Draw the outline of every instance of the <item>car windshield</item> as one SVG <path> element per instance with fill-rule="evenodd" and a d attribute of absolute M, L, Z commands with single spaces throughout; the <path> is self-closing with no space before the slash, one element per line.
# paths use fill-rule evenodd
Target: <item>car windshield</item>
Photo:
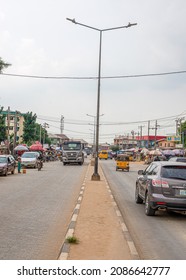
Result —
<path fill-rule="evenodd" d="M 68 144 L 64 144 L 63 147 L 64 150 L 80 150 L 81 148 L 81 144 L 79 143 L 66 143 Z"/>
<path fill-rule="evenodd" d="M 161 176 L 165 178 L 175 179 L 186 180 L 186 166 L 163 166 L 161 172 Z"/>
<path fill-rule="evenodd" d="M 6 163 L 7 162 L 7 158 L 5 157 L 0 157 L 0 163 Z"/>
<path fill-rule="evenodd" d="M 34 153 L 24 153 L 22 156 L 22 158 L 36 158 L 36 154 Z"/>

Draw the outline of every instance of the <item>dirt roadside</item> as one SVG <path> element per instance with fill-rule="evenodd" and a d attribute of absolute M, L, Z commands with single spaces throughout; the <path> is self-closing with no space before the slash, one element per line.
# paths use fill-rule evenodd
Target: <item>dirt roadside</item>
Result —
<path fill-rule="evenodd" d="M 125 225 L 122 221 L 120 213 L 114 200 L 107 182 L 102 171 L 101 167 L 99 167 L 99 172 L 101 179 L 100 181 L 92 181 L 91 177 L 94 171 L 94 167 L 90 164 L 88 168 L 84 183 L 82 199 L 80 204 L 73 234 L 79 241 L 79 244 L 70 244 L 68 255 L 66 259 L 71 260 L 125 260 L 138 259 L 138 255 L 134 245 L 130 238 L 126 238 L 129 234 Z"/>

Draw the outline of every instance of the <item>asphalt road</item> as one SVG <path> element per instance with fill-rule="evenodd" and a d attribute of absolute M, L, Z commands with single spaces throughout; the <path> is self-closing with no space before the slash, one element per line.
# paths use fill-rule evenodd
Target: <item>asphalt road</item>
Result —
<path fill-rule="evenodd" d="M 44 163 L 44 167 L 40 172 L 35 169 L 27 169 L 27 174 L 21 174 L 9 175 L 7 177 L 1 176 L 0 179 L 0 260 L 57 260 L 61 247 L 64 240 L 67 228 L 78 197 L 87 167 L 87 162 L 82 166 L 76 165 L 64 166 L 60 161 Z"/>
<path fill-rule="evenodd" d="M 137 176 L 137 170 L 145 168 L 147 166 L 137 163 L 131 163 L 131 167 L 130 172 L 115 171 L 115 161 L 111 160 L 103 161 L 102 159 L 101 163 L 106 177 L 108 181 L 113 194 L 123 216 L 127 226 L 134 241 L 140 255 L 141 259 L 152 260 L 150 259 L 165 260 L 186 260 L 186 215 L 175 213 L 169 214 L 165 211 L 158 211 L 155 216 L 151 217 L 145 215 L 144 208 L 144 204 L 136 204 L 134 199 L 135 195 L 135 183 Z"/>

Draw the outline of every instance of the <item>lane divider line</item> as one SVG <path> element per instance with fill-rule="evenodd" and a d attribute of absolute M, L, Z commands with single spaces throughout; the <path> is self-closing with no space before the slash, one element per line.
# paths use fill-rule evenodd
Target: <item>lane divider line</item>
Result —
<path fill-rule="evenodd" d="M 78 197 L 76 205 L 73 211 L 69 225 L 67 229 L 67 233 L 66 234 L 65 239 L 63 242 L 59 255 L 58 260 L 67 260 L 68 258 L 69 253 L 70 249 L 70 244 L 65 240 L 69 237 L 72 237 L 74 234 L 74 232 L 80 209 L 82 200 L 83 198 L 84 191 L 86 186 L 86 181 L 84 180 L 80 190 L 79 197 Z M 87 178 L 88 173 L 90 166 L 90 164 L 89 164 L 86 171 L 85 178 Z"/>
<path fill-rule="evenodd" d="M 135 245 L 130 234 L 126 225 L 123 218 L 118 206 L 113 195 L 110 187 L 108 182 L 106 178 L 101 164 L 100 164 L 102 175 L 103 173 L 103 179 L 105 180 L 106 184 L 106 186 L 110 195 L 112 200 L 112 204 L 114 207 L 116 214 L 117 218 L 118 217 L 122 232 L 123 232 L 123 234 L 128 246 L 132 259 L 136 260 L 140 260 L 140 257 L 137 250 Z"/>

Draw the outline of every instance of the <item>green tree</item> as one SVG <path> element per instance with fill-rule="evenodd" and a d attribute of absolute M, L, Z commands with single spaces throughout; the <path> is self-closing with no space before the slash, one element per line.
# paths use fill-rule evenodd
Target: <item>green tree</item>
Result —
<path fill-rule="evenodd" d="M 8 68 L 10 65 L 11 67 L 11 64 L 4 62 L 0 56 L 0 74 L 1 74 L 3 69 Z"/>
<path fill-rule="evenodd" d="M 36 119 L 37 117 L 35 113 L 34 116 L 32 112 L 29 112 L 24 115 L 23 132 L 23 143 L 24 141 L 27 145 L 31 145 L 35 140 L 38 140 L 36 136 Z"/>
<path fill-rule="evenodd" d="M 6 135 L 6 130 L 5 119 L 5 115 L 2 115 L 1 112 L 3 111 L 3 107 L 0 107 L 0 142 L 5 140 L 7 138 Z"/>
<path fill-rule="evenodd" d="M 43 145 L 43 143 L 48 144 L 50 145 L 51 143 L 51 141 L 49 137 L 48 136 L 47 130 L 43 127 L 42 126 L 41 124 L 36 123 L 36 131 L 35 129 L 36 140 L 41 142 Z"/>
<path fill-rule="evenodd" d="M 185 148 L 186 146 L 186 121 L 182 123 L 181 126 L 182 138 L 182 142 L 184 145 Z"/>

